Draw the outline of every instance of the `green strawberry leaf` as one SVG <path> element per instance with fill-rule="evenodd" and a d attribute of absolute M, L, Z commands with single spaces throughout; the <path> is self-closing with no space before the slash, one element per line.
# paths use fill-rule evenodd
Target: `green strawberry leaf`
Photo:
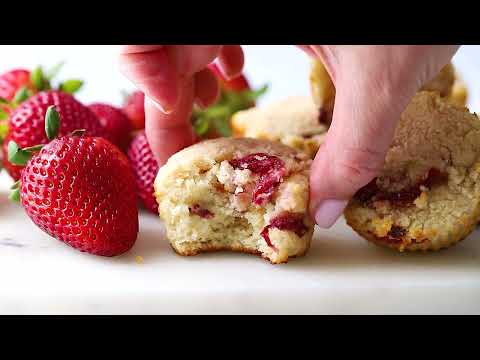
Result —
<path fill-rule="evenodd" d="M 45 80 L 43 71 L 41 67 L 37 66 L 31 73 L 30 75 L 30 79 L 36 90 L 41 91 L 45 89 L 45 85 L 46 81 Z"/>
<path fill-rule="evenodd" d="M 269 86 L 268 84 L 264 84 L 260 89 L 256 90 L 248 90 L 244 91 L 244 96 L 248 99 L 252 101 L 255 101 L 267 92 L 269 88 Z"/>
<path fill-rule="evenodd" d="M 50 69 L 47 71 L 46 78 L 48 80 L 52 80 L 60 71 L 65 64 L 65 62 L 63 61 L 55 65 Z"/>
<path fill-rule="evenodd" d="M 6 120 L 8 118 L 8 114 L 1 108 L 0 109 L 0 121 L 2 120 Z"/>
<path fill-rule="evenodd" d="M 208 132 L 210 125 L 208 118 L 204 117 L 200 117 L 196 119 L 194 123 L 194 129 L 196 133 L 200 136 L 202 136 L 206 134 Z"/>
<path fill-rule="evenodd" d="M 10 193 L 9 198 L 12 201 L 16 202 L 20 202 L 20 189 L 18 188 L 16 189 L 15 189 Z"/>
<path fill-rule="evenodd" d="M 225 121 L 225 119 L 218 118 L 214 118 L 213 121 L 214 126 L 218 133 L 224 137 L 230 137 L 232 133 L 231 127 L 229 121 Z"/>
<path fill-rule="evenodd" d="M 3 139 L 4 139 L 8 132 L 8 124 L 6 122 L 2 121 L 1 123 L 0 121 L 0 143 L 2 143 Z"/>
<path fill-rule="evenodd" d="M 83 81 L 82 80 L 74 79 L 69 79 L 71 80 L 67 80 L 60 84 L 59 89 L 60 90 L 67 93 L 72 94 L 73 94 L 79 91 L 83 85 Z"/>
<path fill-rule="evenodd" d="M 5 104 L 9 105 L 10 103 L 9 101 L 1 97 L 0 98 L 0 104 Z"/>
<path fill-rule="evenodd" d="M 50 141 L 57 137 L 59 132 L 60 124 L 60 116 L 56 109 L 55 110 L 55 106 L 51 105 L 47 110 L 45 117 L 45 130 L 47 137 Z"/>
<path fill-rule="evenodd" d="M 232 130 L 230 124 L 230 119 L 236 112 L 247 109 L 253 106 L 256 100 L 268 91 L 268 85 L 265 85 L 258 90 L 232 91 L 228 91 L 222 90 L 218 102 L 204 110 L 194 108 L 192 115 L 192 122 L 195 132 L 201 137 L 207 134 L 212 126 L 221 136 L 228 137 L 232 135 Z"/>
<path fill-rule="evenodd" d="M 8 161 L 13 164 L 23 166 L 27 164 L 27 163 L 30 159 L 32 154 L 19 148 L 17 144 L 13 141 L 8 142 Z"/>
<path fill-rule="evenodd" d="M 28 99 L 29 95 L 30 95 L 27 87 L 25 86 L 24 86 L 20 88 L 16 93 L 13 100 L 16 104 L 19 104 Z"/>

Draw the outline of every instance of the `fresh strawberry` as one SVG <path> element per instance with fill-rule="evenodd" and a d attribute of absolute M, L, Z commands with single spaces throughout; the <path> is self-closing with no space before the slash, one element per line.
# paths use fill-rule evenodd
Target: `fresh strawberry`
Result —
<path fill-rule="evenodd" d="M 17 69 L 6 72 L 0 75 L 0 97 L 8 101 L 12 101 L 18 91 L 23 87 L 32 88 L 32 84 L 30 80 L 30 71 L 23 69 Z"/>
<path fill-rule="evenodd" d="M 52 86 L 51 82 L 58 73 L 63 65 L 62 63 L 56 65 L 45 74 L 42 67 L 38 66 L 31 71 L 23 69 L 12 70 L 0 75 L 0 143 L 2 142 L 8 131 L 7 121 L 12 111 L 31 96 L 43 90 L 51 90 Z M 72 94 L 76 92 L 82 87 L 83 83 L 81 80 L 71 79 L 57 84 L 57 88 L 64 92 Z"/>
<path fill-rule="evenodd" d="M 251 90 L 250 86 L 245 76 L 241 75 L 231 80 L 227 80 L 220 71 L 216 63 L 212 63 L 207 66 L 218 78 L 220 85 L 220 97 L 216 104 L 211 105 L 207 109 L 203 109 L 194 108 L 191 120 L 196 134 L 203 139 L 214 138 L 223 136 L 226 137 L 231 136 L 231 132 L 230 120 L 233 114 L 239 111 L 247 109 L 255 106 L 256 100 L 266 92 L 268 88 L 266 85 L 257 90 Z"/>
<path fill-rule="evenodd" d="M 2 143 L 8 131 L 8 127 L 7 122 L 15 101 L 16 100 L 23 100 L 26 94 L 27 89 L 31 89 L 32 85 L 30 79 L 30 73 L 28 70 L 20 69 L 16 69 L 7 72 L 0 75 L 0 143 Z"/>
<path fill-rule="evenodd" d="M 71 79 L 58 83 L 56 87 L 52 87 L 52 81 L 58 73 L 63 65 L 62 63 L 56 65 L 45 74 L 42 67 L 38 66 L 31 71 L 24 69 L 18 69 L 12 70 L 0 75 L 0 99 L 3 104 L 3 108 L 7 107 L 13 109 L 29 97 L 41 91 L 55 89 L 72 94 L 78 91 L 83 86 L 83 81 L 76 79 Z"/>
<path fill-rule="evenodd" d="M 126 150 L 130 141 L 130 133 L 132 129 L 130 121 L 121 109 L 115 107 L 107 104 L 95 103 L 88 106 L 91 111 L 96 115 L 106 132 L 106 138 L 122 150 Z"/>
<path fill-rule="evenodd" d="M 21 182 L 15 185 L 11 198 L 20 200 L 27 214 L 36 225 L 53 237 L 83 252 L 104 256 L 116 256 L 129 250 L 136 241 L 139 227 L 135 191 L 135 180 L 127 158 L 118 148 L 103 138 L 83 136 L 83 131 L 57 138 L 58 129 L 62 128 L 59 114 L 52 105 L 47 111 L 45 127 L 48 139 L 53 139 L 46 145 L 21 150 L 15 142 L 9 142 L 9 159 L 12 163 L 26 165 L 22 173 Z"/>
<path fill-rule="evenodd" d="M 216 76 L 220 82 L 221 92 L 220 98 L 218 102 L 203 110 L 198 108 L 194 108 L 191 120 L 196 133 L 200 139 L 214 138 L 223 136 L 226 137 L 231 136 L 230 119 L 233 114 L 241 110 L 244 110 L 255 106 L 256 100 L 266 92 L 268 88 L 266 85 L 257 90 L 252 90 L 245 76 L 242 74 L 234 79 L 228 80 L 222 75 L 216 63 L 212 63 L 207 66 Z M 140 91 L 136 91 L 127 97 L 123 107 L 124 111 L 130 119 L 135 129 L 144 129 L 145 125 L 144 94 Z"/>
<path fill-rule="evenodd" d="M 122 109 L 127 116 L 130 120 L 134 129 L 136 130 L 140 130 L 145 128 L 145 118 L 144 99 L 145 97 L 143 92 L 139 91 L 136 91 L 126 97 L 124 104 Z"/>
<path fill-rule="evenodd" d="M 62 118 L 60 130 L 60 135 L 64 136 L 77 129 L 85 129 L 88 136 L 105 136 L 105 131 L 94 113 L 75 99 L 72 95 L 57 91 L 48 91 L 36 94 L 24 102 L 14 110 L 9 119 L 9 139 L 15 141 L 21 148 L 30 147 L 39 144 L 44 144 L 48 142 L 45 132 L 45 122 L 44 117 L 48 107 L 55 105 Z M 16 170 L 8 173 L 16 180 L 18 179 L 18 173 Z M 8 172 L 9 167 L 9 165 L 4 165 Z"/>
<path fill-rule="evenodd" d="M 134 172 L 137 186 L 138 195 L 145 207 L 147 209 L 156 214 L 158 213 L 158 205 L 154 197 L 154 190 L 153 186 L 155 178 L 158 172 L 159 168 L 158 164 L 151 150 L 146 137 L 145 132 L 140 132 L 130 144 L 127 154 L 129 158 L 131 166 Z"/>
<path fill-rule="evenodd" d="M 227 91 L 233 91 L 238 92 L 251 89 L 250 85 L 246 77 L 242 74 L 232 79 L 228 79 L 224 77 L 217 64 L 216 63 L 212 63 L 207 66 L 216 76 L 220 81 L 222 88 Z"/>

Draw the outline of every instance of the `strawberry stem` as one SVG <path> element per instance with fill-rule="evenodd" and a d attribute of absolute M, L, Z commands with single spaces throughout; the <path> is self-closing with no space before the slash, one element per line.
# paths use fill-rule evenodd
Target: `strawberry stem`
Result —
<path fill-rule="evenodd" d="M 74 137 L 74 136 L 78 137 L 82 137 L 85 134 L 86 130 L 87 129 L 78 129 L 71 132 L 70 136 Z"/>
<path fill-rule="evenodd" d="M 45 145 L 41 144 L 39 145 L 37 145 L 29 147 L 23 148 L 22 150 L 27 152 L 32 153 L 40 151 L 43 147 Z"/>

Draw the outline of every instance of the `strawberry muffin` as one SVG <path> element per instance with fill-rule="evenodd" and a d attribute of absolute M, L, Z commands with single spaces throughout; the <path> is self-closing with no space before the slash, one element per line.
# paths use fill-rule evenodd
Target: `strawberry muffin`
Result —
<path fill-rule="evenodd" d="M 332 119 L 335 97 L 335 87 L 327 71 L 321 62 L 317 60 L 313 60 L 311 65 L 310 80 L 311 95 L 316 105 L 323 114 L 322 118 L 325 124 L 329 125 Z M 436 77 L 425 84 L 421 90 L 430 91 L 435 91 L 439 92 L 440 96 L 444 97 L 459 105 L 465 105 L 467 96 L 466 87 L 456 72 L 453 65 L 450 63 L 444 67 Z"/>
<path fill-rule="evenodd" d="M 279 143 L 253 139 L 219 138 L 198 143 L 175 154 L 169 160 L 160 170 L 154 184 L 156 198 L 159 205 L 159 214 L 165 224 L 167 236 L 173 249 L 179 254 L 189 256 L 204 252 L 227 250 L 258 254 L 274 263 L 287 262 L 290 257 L 302 256 L 307 252 L 312 237 L 314 224 L 308 213 L 309 186 L 308 181 L 308 170 L 311 161 L 304 154 Z"/>
<path fill-rule="evenodd" d="M 359 190 L 350 202 L 345 212 L 346 221 L 356 232 L 369 241 L 401 251 L 437 250 L 451 246 L 468 236 L 473 230 L 480 216 L 480 121 L 464 107 L 460 107 L 439 96 L 438 92 L 428 92 L 422 91 L 416 95 L 403 113 L 392 144 L 386 156 L 386 161 L 381 174 L 365 187 Z"/>
<path fill-rule="evenodd" d="M 450 63 L 443 67 L 437 76 L 425 84 L 424 85 L 421 90 L 430 91 L 438 91 L 441 97 L 447 97 L 451 94 L 452 88 L 455 82 L 455 70 L 452 64 Z"/>
<path fill-rule="evenodd" d="M 314 102 L 321 114 L 320 121 L 325 125 L 329 126 L 332 120 L 335 97 L 335 88 L 330 76 L 321 61 L 313 60 L 311 64 L 310 83 L 311 94 Z"/>
<path fill-rule="evenodd" d="M 457 72 L 455 76 L 455 81 L 452 88 L 451 92 L 448 97 L 450 101 L 460 106 L 466 106 L 468 98 L 468 91 L 465 83 L 461 77 Z"/>
<path fill-rule="evenodd" d="M 231 122 L 234 136 L 271 140 L 280 142 L 307 154 L 310 158 L 314 157 L 323 141 L 329 127 L 323 123 L 322 117 L 322 113 L 309 97 L 296 96 L 277 102 L 273 103 L 261 108 L 254 108 L 238 112 L 233 116 Z"/>

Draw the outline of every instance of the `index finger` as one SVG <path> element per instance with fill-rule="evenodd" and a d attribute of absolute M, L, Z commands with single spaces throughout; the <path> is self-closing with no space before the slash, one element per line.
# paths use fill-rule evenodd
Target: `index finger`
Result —
<path fill-rule="evenodd" d="M 160 166 L 166 162 L 170 156 L 182 149 L 190 145 L 194 142 L 194 136 L 193 129 L 190 123 L 190 118 L 193 106 L 194 96 L 194 89 L 193 78 L 184 82 L 181 86 L 181 95 L 179 103 L 173 112 L 166 114 L 160 110 L 154 102 L 146 97 L 145 100 L 145 111 L 146 119 L 145 128 L 147 139 L 152 151 Z"/>

